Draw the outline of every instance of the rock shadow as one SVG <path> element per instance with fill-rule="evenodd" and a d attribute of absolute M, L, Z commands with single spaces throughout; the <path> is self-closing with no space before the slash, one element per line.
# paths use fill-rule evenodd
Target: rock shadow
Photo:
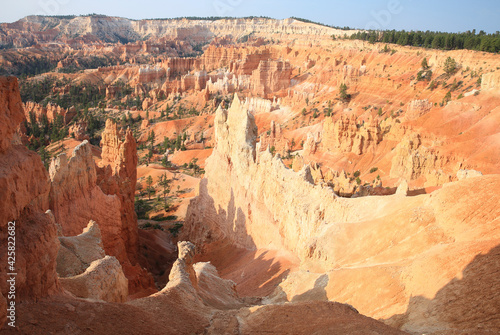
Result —
<path fill-rule="evenodd" d="M 233 280 L 237 285 L 237 291 L 242 296 L 264 296 L 270 294 L 275 288 L 288 274 L 289 270 L 284 261 L 277 256 L 277 252 L 270 250 L 258 250 L 253 238 L 249 234 L 247 228 L 247 215 L 251 217 L 251 210 L 236 206 L 236 201 L 233 189 L 231 189 L 229 201 L 226 208 L 216 206 L 213 198 L 208 191 L 208 179 L 201 179 L 199 189 L 199 195 L 190 202 L 187 211 L 185 228 L 180 238 L 194 242 L 197 247 L 197 255 L 194 261 L 210 261 L 217 269 L 222 278 Z"/>
<path fill-rule="evenodd" d="M 326 288 L 329 282 L 329 278 L 327 274 L 324 274 L 317 278 L 313 287 L 313 288 L 299 295 L 294 296 L 291 300 L 291 302 L 312 301 L 328 301 L 327 293 L 326 292 Z"/>
<path fill-rule="evenodd" d="M 500 244 L 487 253 L 477 255 L 462 272 L 462 278 L 455 278 L 437 292 L 434 298 L 430 299 L 421 296 L 411 297 L 406 313 L 395 315 L 383 322 L 403 330 L 425 332 L 453 331 L 457 330 L 475 334 L 497 334 L 500 330 Z"/>

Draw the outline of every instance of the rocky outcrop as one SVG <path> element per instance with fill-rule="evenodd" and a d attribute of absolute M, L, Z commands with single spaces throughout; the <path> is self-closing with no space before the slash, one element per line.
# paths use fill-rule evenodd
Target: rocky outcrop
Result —
<path fill-rule="evenodd" d="M 326 118 L 323 127 L 322 145 L 324 150 L 331 151 L 339 151 L 345 153 L 353 152 L 358 155 L 371 151 L 374 151 L 376 147 L 382 140 L 382 132 L 377 121 L 373 119 L 368 120 L 368 122 L 358 125 L 355 116 L 345 117 L 342 115 L 335 123 L 332 118 Z"/>
<path fill-rule="evenodd" d="M 93 159 L 91 145 L 85 140 L 73 150 L 72 156 L 68 159 L 67 154 L 62 154 L 52 160 L 49 170 L 51 182 L 50 201 L 50 207 L 55 217 L 56 222 L 61 225 L 63 236 L 75 236 L 81 233 L 91 219 L 100 226 L 104 248 L 107 254 L 113 255 L 122 260 L 126 259 L 126 250 L 125 243 L 120 239 L 121 224 L 120 201 L 116 195 L 106 195 L 97 185 L 97 177 L 96 166 Z"/>
<path fill-rule="evenodd" d="M 122 270 L 120 263 L 115 257 L 109 256 L 105 256 L 104 258 L 93 261 L 83 274 L 71 277 L 60 278 L 60 282 L 64 288 L 73 294 L 78 297 L 105 301 L 110 302 L 126 302 L 128 295 L 128 282 Z"/>
<path fill-rule="evenodd" d="M 457 160 L 457 157 L 449 157 L 445 155 L 441 155 L 438 151 L 426 147 L 421 145 L 421 139 L 419 134 L 415 133 L 410 133 L 394 148 L 395 154 L 392 160 L 390 175 L 393 178 L 403 178 L 409 181 L 424 177 L 426 180 L 425 186 L 432 186 L 441 185 L 452 180 L 452 175 L 443 171 L 453 160 Z"/>
<path fill-rule="evenodd" d="M 494 92 L 496 88 L 497 92 L 499 87 L 500 89 L 500 72 L 496 71 L 495 72 L 487 73 L 482 75 L 481 82 L 481 90 L 486 91 Z"/>
<path fill-rule="evenodd" d="M 161 81 L 162 79 L 166 77 L 167 73 L 164 68 L 158 67 L 151 67 L 147 66 L 145 67 L 141 67 L 138 72 L 138 76 L 137 83 L 143 84 L 147 84 Z"/>
<path fill-rule="evenodd" d="M 188 283 L 192 285 L 193 289 L 196 289 L 197 285 L 196 275 L 193 267 L 194 261 L 195 252 L 196 248 L 194 244 L 186 241 L 182 241 L 177 243 L 178 251 L 178 256 L 177 260 L 173 263 L 172 269 L 169 275 L 169 281 L 167 285 L 163 290 L 167 290 L 168 288 L 177 286 L 183 283 Z"/>
<path fill-rule="evenodd" d="M 466 322 L 460 319 L 468 306 L 469 296 L 453 296 L 455 311 L 444 308 L 447 297 L 451 299 L 450 290 L 439 291 L 446 285 L 455 286 L 455 281 L 479 253 L 488 253 L 485 263 L 492 262 L 496 254 L 489 251 L 500 243 L 500 236 L 494 222 L 499 215 L 497 191 L 500 178 L 495 175 L 468 179 L 446 185 L 434 193 L 417 197 L 406 196 L 408 189 L 404 181 L 398 193 L 390 196 L 347 199 L 337 197 L 330 187 L 314 184 L 311 168 L 306 166 L 298 173 L 286 168 L 281 160 L 267 151 L 259 152 L 255 147 L 256 132 L 254 119 L 236 96 L 229 110 L 218 109 L 215 120 L 215 149 L 206 162 L 206 178 L 201 181 L 198 197 L 191 201 L 182 234 L 190 237 L 202 253 L 226 245 L 250 249 L 285 249 L 300 257 L 302 270 L 289 275 L 276 291 L 280 302 L 291 302 L 303 299 L 333 300 L 352 305 L 363 314 L 376 318 L 388 319 L 389 324 L 411 332 L 455 331 L 471 329 L 487 323 L 490 330 L 496 328 L 490 320 L 497 310 L 484 308 Z M 489 274 L 480 289 L 466 288 L 481 302 L 486 288 L 497 284 Z M 482 266 L 472 273 L 466 271 L 469 283 L 474 276 L 481 276 Z M 416 137 L 407 145 L 416 148 L 421 144 Z M 474 214 L 479 207 L 488 209 L 479 216 Z M 493 266 L 490 275 L 498 270 L 498 266 Z M 431 300 L 438 292 L 439 300 Z M 368 294 L 374 299 L 365 299 Z"/>
<path fill-rule="evenodd" d="M 69 134 L 73 137 L 78 141 L 90 140 L 88 133 L 87 135 L 87 126 L 88 126 L 86 121 L 80 120 L 72 125 L 69 129 Z"/>
<path fill-rule="evenodd" d="M 430 103 L 427 99 L 423 100 L 412 100 L 408 106 L 407 111 L 405 115 L 406 120 L 415 120 L 424 115 L 430 111 L 433 105 L 431 101 Z"/>
<path fill-rule="evenodd" d="M 333 200 L 337 198 L 331 189 L 315 186 L 310 171 L 298 174 L 286 168 L 279 157 L 274 157 L 267 151 L 259 152 L 256 148 L 255 140 L 257 135 L 254 118 L 244 107 L 236 95 L 229 110 L 218 109 L 215 119 L 215 131 L 216 145 L 211 157 L 206 162 L 207 179 L 201 182 L 199 198 L 192 203 L 186 219 L 187 223 L 184 230 L 197 244 L 202 249 L 213 241 L 228 239 L 237 246 L 248 248 L 263 247 L 285 248 L 297 252 L 301 257 L 305 256 L 306 231 L 315 231 L 331 215 L 348 217 L 341 201 Z M 327 206 L 311 199 L 329 199 L 334 201 Z M 275 225 L 265 224 L 277 220 Z M 304 213 L 301 208 L 311 209 Z M 216 211 L 219 206 L 224 210 Z M 361 210 L 356 215 L 363 215 Z M 201 225 L 206 228 L 197 229 Z M 219 183 L 224 178 L 224 184 Z M 231 185 L 241 185 L 236 188 Z M 331 221 L 337 220 L 331 217 Z"/>
<path fill-rule="evenodd" d="M 220 278 L 214 266 L 209 263 L 198 263 L 194 264 L 194 259 L 196 252 L 196 246 L 190 242 L 182 241 L 177 243 L 178 251 L 178 257 L 172 267 L 169 277 L 169 281 L 160 294 L 168 294 L 174 291 L 181 291 L 186 297 L 196 301 L 198 304 L 202 303 L 213 308 L 221 309 L 238 308 L 243 306 L 243 301 L 236 292 L 234 282 Z"/>
<path fill-rule="evenodd" d="M 9 289 L 6 274 L 16 272 L 16 303 L 26 300 L 35 300 L 58 292 L 60 288 L 57 278 L 56 267 L 56 257 L 59 246 L 56 227 L 45 211 L 48 207 L 49 184 L 48 175 L 39 156 L 20 145 L 11 144 L 16 129 L 24 118 L 17 79 L 13 77 L 0 77 L 0 210 L 0 260 L 5 267 L 2 272 L 0 284 L 0 304 L 4 303 Z M 12 270 L 7 270 L 8 260 L 8 246 L 12 247 L 15 242 L 15 263 Z M 5 321 L 6 308 L 0 311 L 0 321 Z"/>
<path fill-rule="evenodd" d="M 290 65 L 288 62 L 279 60 L 266 60 L 260 62 L 258 68 L 252 72 L 251 78 L 250 89 L 253 95 L 265 98 L 270 98 L 278 92 L 289 88 L 292 70 Z"/>
<path fill-rule="evenodd" d="M 0 123 L 2 126 L 0 129 L 0 153 L 4 153 L 11 145 L 12 138 L 18 126 L 24 119 L 23 108 L 19 91 L 17 79 L 13 77 L 7 77 L 9 78 L 2 77 L 0 89 L 1 104 L 0 107 Z"/>
<path fill-rule="evenodd" d="M 260 135 L 260 139 L 259 144 L 261 152 L 262 151 L 270 149 L 275 153 L 279 153 L 283 157 L 287 156 L 290 148 L 289 146 L 289 142 L 284 136 L 280 125 L 276 125 L 274 121 L 271 121 L 270 130 L 266 133 Z"/>
<path fill-rule="evenodd" d="M 126 53 L 132 53 L 136 52 L 151 53 L 165 50 L 165 40 L 176 42 L 186 41 L 198 44 L 209 42 L 216 37 L 230 36 L 233 40 L 252 33 L 259 34 L 264 36 L 272 34 L 285 35 L 313 35 L 317 38 L 329 39 L 332 34 L 339 34 L 343 31 L 320 25 L 306 23 L 292 19 L 279 20 L 262 18 L 244 19 L 224 19 L 212 21 L 206 20 L 188 20 L 184 19 L 168 20 L 141 20 L 137 21 L 116 17 L 93 16 L 66 18 L 61 18 L 46 16 L 29 16 L 13 23 L 2 23 L 1 28 L 4 33 L 0 42 L 7 45 L 12 43 L 17 47 L 25 47 L 40 43 L 68 41 L 76 46 L 82 42 L 118 42 L 124 40 L 138 43 L 128 43 L 117 50 Z M 155 40 L 163 40 L 164 43 L 153 43 L 143 40 L 151 37 Z"/>
<path fill-rule="evenodd" d="M 245 104 L 246 108 L 255 115 L 259 114 L 260 113 L 269 113 L 279 108 L 280 100 L 281 99 L 271 101 L 271 100 L 256 97 L 252 97 L 245 100 Z"/>
<path fill-rule="evenodd" d="M 102 135 L 103 143 L 102 160 L 98 168 L 94 162 L 90 144 L 86 141 L 76 147 L 69 160 L 64 153 L 53 159 L 49 170 L 51 179 L 50 206 L 58 223 L 62 226 L 62 231 L 65 236 L 73 236 L 78 235 L 90 220 L 94 220 L 99 226 L 102 236 L 102 242 L 107 255 L 115 256 L 121 263 L 128 279 L 131 293 L 154 285 L 151 276 L 137 264 L 138 241 L 137 220 L 134 208 L 134 199 L 137 158 L 135 141 L 130 132 L 124 134 L 118 131 L 115 123 L 108 121 L 107 126 Z"/>
<path fill-rule="evenodd" d="M 93 261 L 98 260 L 106 256 L 105 254 L 101 238 L 101 234 L 98 226 L 94 221 L 90 221 L 88 225 L 79 236 L 69 237 L 60 236 L 59 239 L 61 246 L 57 258 L 57 270 L 59 277 L 69 277 L 79 275 L 85 271 Z"/>
<path fill-rule="evenodd" d="M 119 210 L 121 215 L 119 215 L 121 231 L 120 236 L 125 246 L 126 253 L 131 261 L 135 263 L 137 250 L 137 219 L 134 206 L 135 187 L 137 178 L 137 164 L 138 162 L 136 142 L 130 129 L 125 132 L 118 130 L 116 123 L 108 119 L 106 122 L 106 127 L 102 135 L 101 145 L 102 149 L 101 160 L 98 171 L 98 185 L 105 194 L 115 196 L 119 199 L 120 205 Z"/>
<path fill-rule="evenodd" d="M 74 108 L 70 108 L 70 110 L 68 110 L 52 103 L 48 103 L 45 107 L 39 104 L 29 101 L 24 104 L 24 111 L 26 119 L 30 120 L 30 114 L 33 113 L 38 121 L 41 121 L 42 116 L 46 116 L 49 122 L 53 122 L 59 116 L 61 117 L 64 124 L 68 124 L 72 120 L 76 114 Z"/>

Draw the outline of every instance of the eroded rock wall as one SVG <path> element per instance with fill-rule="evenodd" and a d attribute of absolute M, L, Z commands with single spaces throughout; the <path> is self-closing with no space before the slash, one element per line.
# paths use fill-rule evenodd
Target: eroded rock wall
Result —
<path fill-rule="evenodd" d="M 137 154 L 135 140 L 130 131 L 124 132 L 118 129 L 115 123 L 108 120 L 102 136 L 102 160 L 97 167 L 94 161 L 90 144 L 86 141 L 76 147 L 72 155 L 69 159 L 64 154 L 53 159 L 50 169 L 50 174 L 52 182 L 51 187 L 50 206 L 58 223 L 62 226 L 62 231 L 65 236 L 74 236 L 79 234 L 87 225 L 90 220 L 95 221 L 100 227 L 104 249 L 107 255 L 115 256 L 120 262 L 129 281 L 129 290 L 132 294 L 144 288 L 153 287 L 153 279 L 138 263 L 138 232 L 137 219 L 134 208 L 134 201 L 135 185 L 137 177 Z"/>
<path fill-rule="evenodd" d="M 4 267 L 1 274 L 0 287 L 0 301 L 5 302 L 9 289 L 7 281 L 7 272 L 16 272 L 16 303 L 25 300 L 35 300 L 58 292 L 60 288 L 57 278 L 56 267 L 56 258 L 59 246 L 56 227 L 45 212 L 48 208 L 48 200 L 50 186 L 48 175 L 39 156 L 21 145 L 12 144 L 14 133 L 24 116 L 17 79 L 13 77 L 0 77 L 0 238 L 2 242 L 0 248 L 0 260 Z M 7 252 L 8 241 L 15 243 L 15 258 L 14 271 L 5 271 L 8 263 Z M 6 307 L 0 311 L 0 327 L 5 320 Z M 8 222 L 15 222 L 14 226 Z"/>
<path fill-rule="evenodd" d="M 386 319 L 392 325 L 411 332 L 428 332 L 475 329 L 483 326 L 490 330 L 498 329 L 498 324 L 492 319 L 496 312 L 494 308 L 486 308 L 488 302 L 466 320 L 461 317 L 469 307 L 471 294 L 478 301 L 485 301 L 489 287 L 499 285 L 493 275 L 499 268 L 493 263 L 500 242 L 498 198 L 496 190 L 500 182 L 499 175 L 478 176 L 447 185 L 434 193 L 411 198 L 403 188 L 392 196 L 378 196 L 350 199 L 338 198 L 330 187 L 315 185 L 311 167 L 306 165 L 297 173 L 285 167 L 281 159 L 266 151 L 261 152 L 255 143 L 256 131 L 254 119 L 236 96 L 229 110 L 217 109 L 214 128 L 216 143 L 212 156 L 207 159 L 205 179 L 201 181 L 198 197 L 190 203 L 183 232 L 204 252 L 229 245 L 251 249 L 285 249 L 291 251 L 301 259 L 301 270 L 289 275 L 276 291 L 274 299 L 280 302 L 308 300 L 331 300 L 351 304 L 363 314 L 373 317 Z M 458 287 L 468 294 L 453 297 L 453 311 L 445 308 L 445 299 L 450 299 L 452 287 Z M 477 289 L 470 287 L 475 278 L 481 277 L 485 264 L 491 265 L 483 282 L 477 283 Z M 417 148 L 421 145 L 416 138 L 409 146 Z M 458 282 L 454 280 L 463 276 L 465 280 Z M 482 265 L 475 265 L 479 256 Z"/>

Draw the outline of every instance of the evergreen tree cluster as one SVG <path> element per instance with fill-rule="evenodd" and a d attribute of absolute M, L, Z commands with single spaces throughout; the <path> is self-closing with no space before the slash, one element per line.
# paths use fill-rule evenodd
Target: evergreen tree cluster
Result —
<path fill-rule="evenodd" d="M 90 56 L 92 57 L 80 58 L 78 60 L 78 66 L 72 65 L 58 69 L 58 73 L 73 73 L 77 72 L 81 70 L 90 69 L 96 69 L 100 67 L 112 66 L 116 64 L 116 60 L 103 56 L 105 57 Z"/>
<path fill-rule="evenodd" d="M 187 139 L 187 134 L 183 132 L 182 136 L 180 133 L 175 139 L 169 139 L 168 137 L 164 137 L 164 138 L 162 145 L 165 153 L 168 149 L 175 150 L 179 150 L 183 151 L 187 150 L 183 142 Z"/>
<path fill-rule="evenodd" d="M 11 64 L 8 71 L 6 68 L 0 68 L 0 75 L 13 75 L 19 77 L 24 77 L 42 74 L 53 70 L 56 68 L 57 62 L 53 61 L 46 57 L 22 56 L 24 57 L 15 58 L 10 60 Z"/>
<path fill-rule="evenodd" d="M 398 31 L 394 30 L 380 31 L 371 30 L 373 31 L 361 31 L 351 35 L 350 39 L 355 39 L 367 41 L 374 43 L 378 42 L 385 43 L 392 43 L 404 46 L 412 46 L 445 50 L 455 50 L 464 49 L 489 52 L 495 53 L 500 51 L 500 32 L 498 31 L 494 34 L 488 34 L 481 30 L 478 34 L 475 30 L 462 33 L 454 33 L 434 32 L 428 31 L 424 32 L 420 31 Z"/>
<path fill-rule="evenodd" d="M 97 107 L 99 103 L 105 101 L 105 91 L 98 85 L 93 84 L 89 82 L 83 83 L 71 83 L 67 80 L 57 80 L 52 77 L 46 77 L 41 80 L 20 80 L 20 91 L 22 102 L 32 101 L 46 106 L 49 102 L 66 109 L 72 107 L 79 108 Z M 53 88 L 59 88 L 68 86 L 69 90 L 68 94 L 53 93 Z"/>
<path fill-rule="evenodd" d="M 68 130 L 64 126 L 64 120 L 62 115 L 57 115 L 53 122 L 50 122 L 45 114 L 42 114 L 39 121 L 33 112 L 29 112 L 29 121 L 26 119 L 24 125 L 26 129 L 26 133 L 30 140 L 28 144 L 28 149 L 36 151 L 47 145 L 49 141 L 57 141 L 62 139 L 68 135 Z"/>

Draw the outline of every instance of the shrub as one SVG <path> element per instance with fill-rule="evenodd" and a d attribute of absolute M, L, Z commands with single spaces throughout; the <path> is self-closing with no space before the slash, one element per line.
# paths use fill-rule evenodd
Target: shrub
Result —
<path fill-rule="evenodd" d="M 354 172 L 353 176 L 356 178 L 360 176 L 360 171 L 358 170 Z"/>
<path fill-rule="evenodd" d="M 345 83 L 344 83 L 340 85 L 339 92 L 339 96 L 342 101 L 346 101 L 350 99 L 350 95 L 348 94 L 347 93 L 347 87 Z"/>
<path fill-rule="evenodd" d="M 448 57 L 445 62 L 444 66 L 444 70 L 446 74 L 450 75 L 456 72 L 457 68 L 457 64 L 455 60 L 453 58 L 449 57 Z"/>
<path fill-rule="evenodd" d="M 370 173 L 373 173 L 377 171 L 378 169 L 378 167 L 374 167 L 370 169 Z"/>
<path fill-rule="evenodd" d="M 422 61 L 421 65 L 424 70 L 428 69 L 429 67 L 427 60 L 427 58 L 424 58 Z"/>
<path fill-rule="evenodd" d="M 274 157 L 274 155 L 276 151 L 275 146 L 271 146 L 270 148 L 270 152 Z"/>
<path fill-rule="evenodd" d="M 175 237 L 177 237 L 180 230 L 183 226 L 183 224 L 179 223 L 175 223 L 174 226 L 168 229 L 171 234 Z"/>

